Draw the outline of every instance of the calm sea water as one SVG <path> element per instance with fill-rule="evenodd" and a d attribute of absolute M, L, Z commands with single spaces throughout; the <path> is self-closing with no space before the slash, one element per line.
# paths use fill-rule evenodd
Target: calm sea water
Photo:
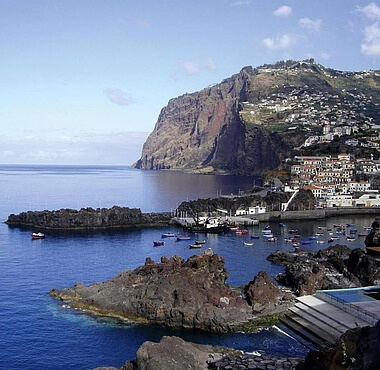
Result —
<path fill-rule="evenodd" d="M 304 356 L 308 350 L 292 338 L 275 329 L 262 330 L 258 333 L 248 335 L 238 334 L 218 335 L 186 330 L 136 325 L 127 325 L 113 320 L 90 316 L 64 307 L 62 303 L 49 297 L 49 289 L 68 287 L 79 281 L 88 284 L 109 279 L 125 269 L 133 269 L 144 263 L 145 258 L 149 256 L 158 262 L 163 255 L 170 257 L 175 254 L 187 258 L 209 247 L 225 258 L 230 275 L 228 283 L 235 285 L 241 285 L 253 279 L 257 272 L 266 269 L 273 277 L 283 269 L 266 261 L 266 257 L 275 249 L 291 250 L 289 243 L 285 243 L 282 237 L 290 229 L 297 228 L 305 239 L 318 231 L 317 226 L 328 226 L 334 223 L 355 223 L 359 232 L 372 222 L 372 217 L 331 219 L 318 222 L 288 223 L 284 229 L 272 224 L 272 230 L 280 236 L 276 243 L 269 243 L 262 240 L 253 240 L 254 246 L 248 247 L 243 244 L 250 237 L 238 237 L 232 233 L 207 236 L 206 246 L 199 251 L 189 250 L 187 242 L 167 241 L 164 247 L 152 247 L 152 241 L 159 239 L 162 232 L 179 232 L 175 227 L 106 232 L 87 232 L 75 233 L 51 232 L 45 240 L 31 241 L 30 231 L 9 227 L 3 223 L 11 213 L 34 210 L 69 208 L 125 206 L 141 208 L 145 212 L 168 211 L 177 207 L 183 200 L 214 197 L 219 193 L 227 194 L 249 189 L 258 179 L 227 176 L 193 175 L 163 171 L 155 172 L 134 170 L 126 167 L 12 166 L 0 167 L 1 204 L 0 209 L 0 311 L 0 369 L 91 369 L 98 366 L 122 366 L 126 360 L 133 359 L 139 346 L 146 340 L 157 341 L 164 335 L 178 335 L 189 341 L 222 345 L 279 356 Z M 351 247 L 363 246 L 364 238 L 358 238 L 352 243 L 343 242 Z M 250 233 L 260 233 L 264 225 L 250 228 Z M 307 248 L 318 249 L 329 245 L 313 243 Z M 193 236 L 204 240 L 205 235 Z M 328 234 L 319 238 L 327 240 Z"/>

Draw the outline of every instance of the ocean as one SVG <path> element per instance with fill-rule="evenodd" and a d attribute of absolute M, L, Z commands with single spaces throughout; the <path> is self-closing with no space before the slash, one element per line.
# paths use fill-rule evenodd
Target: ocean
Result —
<path fill-rule="evenodd" d="M 165 171 L 139 171 L 126 166 L 40 166 L 0 165 L 0 187 L 1 191 L 0 226 L 0 369 L 92 369 L 99 366 L 111 366 L 120 367 L 128 360 L 134 359 L 137 350 L 144 341 L 159 341 L 163 335 L 176 335 L 193 342 L 222 345 L 275 356 L 304 356 L 309 349 L 277 328 L 264 329 L 254 334 L 227 334 L 221 335 L 181 329 L 169 329 L 159 326 L 133 325 L 72 310 L 48 295 L 50 289 L 70 287 L 77 282 L 88 284 L 109 279 L 126 269 L 133 269 L 143 264 L 148 256 L 158 262 L 162 256 L 179 255 L 185 259 L 208 248 L 224 257 L 230 274 L 228 284 L 241 285 L 249 282 L 260 270 L 266 270 L 273 278 L 284 269 L 267 261 L 266 257 L 277 249 L 292 250 L 292 246 L 283 240 L 287 230 L 297 228 L 303 238 L 314 235 L 320 226 L 328 226 L 334 223 L 354 223 L 359 232 L 372 223 L 372 216 L 346 217 L 324 220 L 287 223 L 285 228 L 275 224 L 272 229 L 279 237 L 276 243 L 253 239 L 254 246 L 244 246 L 244 240 L 252 240 L 248 237 L 239 237 L 233 233 L 201 236 L 208 241 L 202 250 L 189 250 L 188 243 L 169 240 L 161 247 L 153 247 L 153 240 L 158 240 L 163 232 L 180 232 L 176 227 L 107 231 L 77 232 L 48 232 L 46 240 L 31 240 L 31 230 L 9 227 L 4 223 L 9 214 L 32 210 L 55 210 L 65 208 L 110 207 L 114 205 L 140 208 L 144 212 L 173 211 L 182 201 L 247 191 L 258 182 L 257 178 L 229 176 L 196 175 Z M 353 248 L 364 247 L 364 238 L 357 238 L 354 242 L 344 243 Z M 251 234 L 260 234 L 265 224 L 249 228 Z M 316 250 L 329 245 L 313 242 L 308 248 Z"/>

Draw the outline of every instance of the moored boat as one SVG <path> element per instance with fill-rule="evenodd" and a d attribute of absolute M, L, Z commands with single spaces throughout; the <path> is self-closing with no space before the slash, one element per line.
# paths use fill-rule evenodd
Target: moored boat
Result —
<path fill-rule="evenodd" d="M 153 241 L 153 245 L 156 246 L 161 246 L 165 244 L 165 242 L 163 241 Z"/>
<path fill-rule="evenodd" d="M 167 232 L 169 233 L 162 233 L 161 236 L 163 238 L 171 237 L 175 237 L 175 234 L 173 233 Z"/>
<path fill-rule="evenodd" d="M 195 243 L 197 245 L 201 245 L 206 243 L 206 240 L 196 240 Z"/>
<path fill-rule="evenodd" d="M 183 234 L 185 235 L 176 235 L 176 239 L 177 241 L 186 240 L 190 240 L 190 236 L 187 234 Z"/>
<path fill-rule="evenodd" d="M 44 233 L 40 232 L 36 233 L 35 231 L 31 236 L 32 240 L 42 239 L 46 237 Z"/>
<path fill-rule="evenodd" d="M 202 248 L 202 244 L 190 244 L 189 247 L 191 249 L 197 249 Z"/>

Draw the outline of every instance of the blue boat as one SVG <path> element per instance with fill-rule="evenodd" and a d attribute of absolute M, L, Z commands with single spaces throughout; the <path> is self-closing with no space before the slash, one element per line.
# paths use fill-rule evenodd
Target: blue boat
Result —
<path fill-rule="evenodd" d="M 160 236 L 163 238 L 170 237 L 175 237 L 175 234 L 173 233 L 164 233 Z"/>
<path fill-rule="evenodd" d="M 259 239 L 259 235 L 251 235 L 251 239 Z"/>

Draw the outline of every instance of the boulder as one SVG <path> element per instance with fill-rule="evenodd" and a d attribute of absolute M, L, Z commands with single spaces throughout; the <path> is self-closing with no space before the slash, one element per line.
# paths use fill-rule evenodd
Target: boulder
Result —
<path fill-rule="evenodd" d="M 247 301 L 252 307 L 254 312 L 258 312 L 268 314 L 270 314 L 277 311 L 284 302 L 288 303 L 292 302 L 292 295 L 288 292 L 284 290 L 279 288 L 277 284 L 271 279 L 267 272 L 261 270 L 255 278 L 244 287 L 244 293 L 246 297 Z"/>
<path fill-rule="evenodd" d="M 366 247 L 380 247 L 380 220 L 377 216 L 371 225 L 372 229 L 368 234 L 365 239 L 365 243 Z"/>
<path fill-rule="evenodd" d="M 239 330 L 253 318 L 251 309 L 247 302 L 226 283 L 228 273 L 224 266 L 224 259 L 213 253 L 211 248 L 199 255 L 192 256 L 186 262 L 180 256 L 174 256 L 170 258 L 163 257 L 160 263 L 156 263 L 147 257 L 145 265 L 133 270 L 125 270 L 117 276 L 108 281 L 87 286 L 79 283 L 68 289 L 50 291 L 51 295 L 60 299 L 71 302 L 71 307 L 91 311 L 98 314 L 112 316 L 139 322 L 193 328 L 215 332 L 229 332 Z"/>
<path fill-rule="evenodd" d="M 281 264 L 285 266 L 285 272 L 276 278 L 282 284 L 289 287 L 299 295 L 305 295 L 314 294 L 317 290 L 347 288 L 378 284 L 380 281 L 380 261 L 368 255 L 360 248 L 352 250 L 346 246 L 339 245 L 335 245 L 326 249 L 316 252 L 304 250 L 293 252 L 289 252 L 277 251 L 271 254 L 267 259 L 275 263 Z"/>
<path fill-rule="evenodd" d="M 376 325 L 372 327 L 357 328 L 349 330 L 344 334 L 333 348 L 326 349 L 319 351 L 310 351 L 306 357 L 304 362 L 297 366 L 297 370 L 336 370 L 340 369 L 365 370 L 380 369 L 380 357 L 378 351 L 380 344 L 380 320 Z"/>

